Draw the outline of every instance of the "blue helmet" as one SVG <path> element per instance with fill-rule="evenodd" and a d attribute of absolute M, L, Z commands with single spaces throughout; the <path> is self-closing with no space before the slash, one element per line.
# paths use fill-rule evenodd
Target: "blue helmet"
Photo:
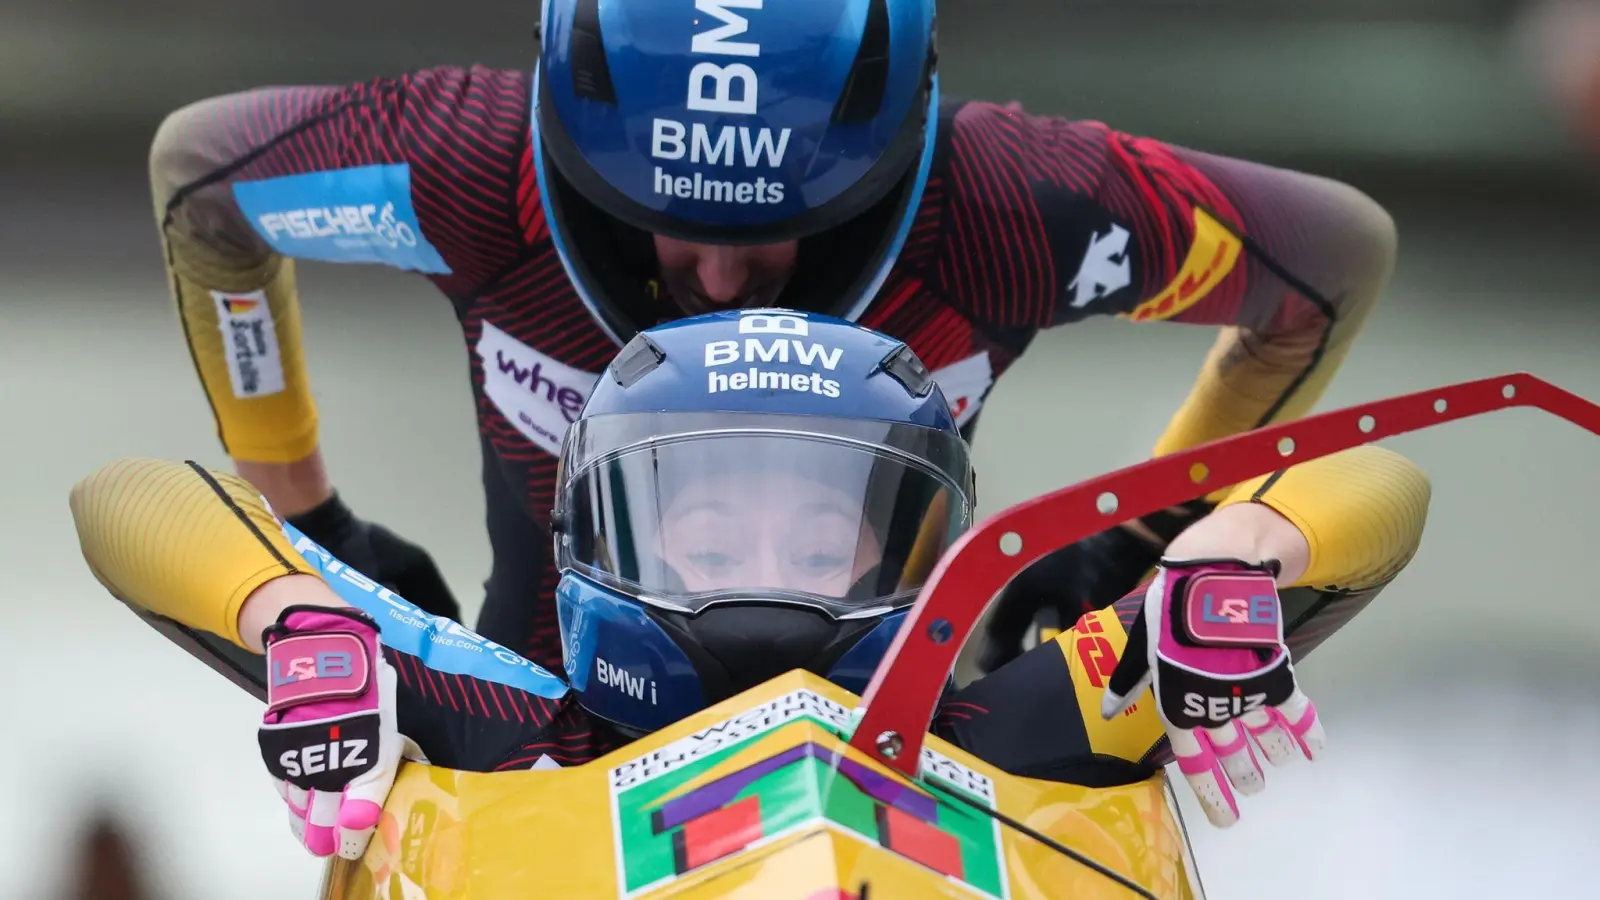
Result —
<path fill-rule="evenodd" d="M 545 0 L 533 120 L 534 159 L 546 221 L 570 277 L 597 320 L 620 341 L 661 319 L 649 309 L 650 233 L 703 244 L 762 244 L 801 239 L 797 279 L 785 289 L 780 302 L 854 319 L 881 285 L 905 241 L 931 165 L 938 108 L 933 0 L 818 0 L 768 4 L 761 0 Z"/>
<path fill-rule="evenodd" d="M 908 346 L 877 332 L 820 314 L 758 308 L 696 316 L 641 332 L 611 362 L 564 441 L 553 524 L 560 577 L 557 598 L 567 677 L 587 711 L 633 733 L 653 730 L 786 671 L 803 667 L 860 693 L 936 562 L 972 522 L 973 480 L 968 451 L 942 393 Z"/>

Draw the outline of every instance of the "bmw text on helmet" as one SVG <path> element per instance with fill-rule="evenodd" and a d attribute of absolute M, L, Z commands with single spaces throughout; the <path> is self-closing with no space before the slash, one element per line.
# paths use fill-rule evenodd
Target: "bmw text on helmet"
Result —
<path fill-rule="evenodd" d="M 719 127 L 714 141 L 705 123 L 656 118 L 653 123 L 652 158 L 679 161 L 687 155 L 692 163 L 724 167 L 741 166 L 747 170 L 762 166 L 775 171 L 781 166 L 792 129 L 780 128 L 775 139 L 772 128 L 724 125 Z M 684 108 L 695 111 L 755 115 L 759 100 L 759 80 L 749 63 L 700 61 L 690 71 Z M 672 176 L 659 166 L 655 167 L 655 189 L 658 194 L 715 202 L 752 203 L 781 203 L 784 198 L 784 183 L 759 176 L 753 180 L 729 181 L 705 179 L 699 171 L 690 176 Z M 695 8 L 723 22 L 720 26 L 694 34 L 690 54 L 760 59 L 760 43 L 728 40 L 748 31 L 747 20 L 731 8 L 761 10 L 764 0 L 696 0 Z"/>

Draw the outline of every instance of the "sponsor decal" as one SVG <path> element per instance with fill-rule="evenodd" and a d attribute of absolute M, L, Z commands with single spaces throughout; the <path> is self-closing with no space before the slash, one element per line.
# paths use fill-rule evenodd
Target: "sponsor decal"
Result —
<path fill-rule="evenodd" d="M 513 687 L 549 699 L 561 698 L 569 692 L 566 682 L 531 661 L 452 620 L 426 612 L 347 565 L 292 526 L 285 524 L 282 529 L 296 550 L 346 602 L 374 618 L 379 628 L 381 644 L 418 658 L 426 666 L 434 671 L 468 676 Z"/>
<path fill-rule="evenodd" d="M 1243 245 L 1236 236 L 1205 211 L 1197 207 L 1193 209 L 1194 234 L 1188 255 L 1174 279 L 1156 295 L 1123 315 L 1136 321 L 1163 320 L 1178 315 L 1201 301 L 1234 270 Z"/>
<path fill-rule="evenodd" d="M 371 766 L 372 760 L 365 755 L 369 740 L 357 738 L 345 740 L 336 740 L 285 750 L 278 756 L 278 764 L 287 775 L 294 778 L 344 769 L 361 769 Z"/>
<path fill-rule="evenodd" d="M 979 897 L 1006 898 L 1009 892 L 998 821 L 940 795 L 955 790 L 993 809 L 994 785 L 990 778 L 924 746 L 921 766 L 927 781 L 914 788 L 832 748 L 810 741 L 785 746 L 783 740 L 762 740 L 762 736 L 795 721 L 808 720 L 842 737 L 848 721 L 848 709 L 809 690 L 796 690 L 609 770 L 614 830 L 622 897 L 633 898 L 718 861 L 823 821 L 832 830 L 905 857 L 971 888 Z M 818 782 L 829 785 L 825 792 L 813 789 Z"/>
<path fill-rule="evenodd" d="M 1209 695 L 1196 692 L 1187 692 L 1183 695 L 1184 713 L 1194 718 L 1220 723 L 1224 723 L 1248 713 L 1261 710 L 1265 704 L 1267 693 L 1253 693 L 1245 696 L 1239 687 L 1234 686 L 1230 695 Z"/>
<path fill-rule="evenodd" d="M 1143 696 L 1110 722 L 1099 715 L 1106 685 L 1126 644 L 1126 633 L 1113 606 L 1087 613 L 1071 628 L 1058 637 L 1056 642 L 1066 661 L 1069 676 L 1079 708 L 1084 711 L 1083 724 L 1090 748 L 1096 753 L 1138 759 L 1164 735 L 1164 726 L 1153 705 L 1145 703 Z"/>
<path fill-rule="evenodd" d="M 600 685 L 609 687 L 635 700 L 644 701 L 648 692 L 650 705 L 657 705 L 657 686 L 655 681 L 645 676 L 637 676 L 630 673 L 623 666 L 612 663 L 596 655 L 596 676 Z"/>
<path fill-rule="evenodd" d="M 1131 282 L 1131 264 L 1128 249 L 1130 233 L 1119 225 L 1112 223 L 1106 233 L 1092 235 L 1076 276 L 1068 287 L 1072 294 L 1071 307 L 1082 308 L 1091 302 L 1107 297 L 1127 287 Z"/>
<path fill-rule="evenodd" d="M 279 344 L 272 315 L 263 290 L 246 293 L 232 293 L 212 290 L 211 294 L 217 306 L 218 324 L 231 386 L 235 397 L 248 400 L 280 393 L 286 388 Z"/>
<path fill-rule="evenodd" d="M 752 311 L 741 315 L 739 327 L 740 334 L 761 335 L 732 340 L 711 341 L 704 345 L 704 366 L 708 371 L 707 393 L 750 390 L 781 390 L 815 394 L 831 398 L 840 397 L 841 384 L 826 375 L 836 369 L 842 357 L 843 349 L 801 339 L 809 335 L 809 324 L 802 316 L 764 311 Z M 761 364 L 806 367 L 810 371 L 774 370 Z M 714 371 L 734 364 L 746 366 L 738 371 Z"/>
<path fill-rule="evenodd" d="M 1280 603 L 1271 576 L 1208 573 L 1192 578 L 1183 598 L 1186 628 L 1195 640 L 1214 645 L 1271 646 L 1281 641 Z"/>
<path fill-rule="evenodd" d="M 1092 687 L 1103 689 L 1118 663 L 1117 653 L 1103 633 L 1103 627 L 1096 619 L 1084 617 L 1072 628 L 1074 651 L 1082 665 L 1085 678 Z"/>
<path fill-rule="evenodd" d="M 232 188 L 237 203 L 257 233 L 278 252 L 291 257 L 342 263 L 375 263 L 431 274 L 450 274 L 451 269 L 423 235 L 411 200 L 410 167 L 406 164 L 364 166 L 235 183 Z"/>
<path fill-rule="evenodd" d="M 559 455 L 566 430 L 576 419 L 600 375 L 566 365 L 521 342 L 486 320 L 475 349 L 482 362 L 485 394 L 511 424 L 533 443 L 553 455 Z"/>
<path fill-rule="evenodd" d="M 746 205 L 783 203 L 786 195 L 785 183 L 767 177 L 782 166 L 792 130 L 727 124 L 709 126 L 703 122 L 657 117 L 652 122 L 651 157 L 660 160 L 699 167 L 689 175 L 675 175 L 659 165 L 654 168 L 653 191 L 659 195 L 714 203 Z M 745 59 L 758 63 L 762 52 L 760 42 L 735 39 L 749 31 L 749 19 L 735 10 L 762 10 L 764 0 L 695 0 L 695 23 L 705 26 L 691 38 L 690 56 L 698 60 L 689 72 L 684 107 L 685 116 L 700 112 L 721 115 L 753 115 L 759 109 L 759 79 L 751 63 L 726 60 Z"/>

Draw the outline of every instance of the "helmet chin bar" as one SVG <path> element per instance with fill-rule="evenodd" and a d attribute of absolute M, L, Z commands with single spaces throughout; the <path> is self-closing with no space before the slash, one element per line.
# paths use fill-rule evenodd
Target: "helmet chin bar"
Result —
<path fill-rule="evenodd" d="M 1021 571 L 1045 555 L 1119 523 L 1200 497 L 1216 489 L 1388 437 L 1515 406 L 1536 407 L 1600 435 L 1600 406 L 1523 372 L 1389 398 L 1216 440 L 1185 451 L 1147 461 L 1041 496 L 996 514 L 963 535 L 941 558 L 862 696 L 861 720 L 850 740 L 853 747 L 907 776 L 916 778 L 923 742 L 946 678 L 975 625 L 992 598 Z"/>

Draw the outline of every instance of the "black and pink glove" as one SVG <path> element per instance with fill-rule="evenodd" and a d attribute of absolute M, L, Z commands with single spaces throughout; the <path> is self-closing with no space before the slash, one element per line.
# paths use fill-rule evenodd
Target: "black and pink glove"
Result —
<path fill-rule="evenodd" d="M 291 606 L 263 633 L 268 671 L 268 704 L 258 734 L 263 760 L 290 812 L 291 831 L 313 855 L 359 859 L 366 849 L 396 775 L 405 744 L 396 729 L 396 673 L 380 653 L 377 626 L 369 616 L 352 608 Z"/>
<path fill-rule="evenodd" d="M 1108 682 L 1101 713 L 1108 720 L 1119 714 L 1151 687 L 1176 760 L 1214 825 L 1227 828 L 1238 820 L 1239 812 L 1233 791 L 1251 795 L 1265 788 L 1265 777 L 1252 749 L 1252 738 L 1275 766 L 1291 762 L 1296 751 L 1312 760 L 1322 751 L 1326 739 L 1312 701 L 1299 689 L 1284 638 L 1282 609 L 1276 585 L 1277 565 L 1253 565 L 1237 560 L 1163 560 L 1145 595 L 1145 603 L 1128 634 L 1126 647 Z"/>

